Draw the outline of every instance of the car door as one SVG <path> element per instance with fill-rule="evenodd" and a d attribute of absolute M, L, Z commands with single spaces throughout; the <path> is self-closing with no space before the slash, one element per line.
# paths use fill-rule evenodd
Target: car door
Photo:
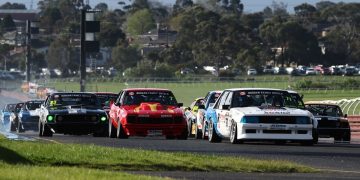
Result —
<path fill-rule="evenodd" d="M 219 101 L 214 109 L 216 113 L 217 119 L 217 128 L 218 132 L 220 132 L 223 136 L 224 131 L 224 127 L 226 119 L 224 115 L 226 110 L 223 109 L 223 105 L 225 105 L 226 99 L 229 93 L 228 91 L 225 91 L 220 98 Z"/>
<path fill-rule="evenodd" d="M 219 119 L 221 119 L 220 122 L 220 131 L 223 136 L 228 137 L 230 133 L 230 132 L 229 128 L 231 124 L 230 112 L 230 108 L 232 97 L 233 92 L 229 92 L 225 98 L 225 100 L 222 106 L 218 107 L 220 108 Z"/>

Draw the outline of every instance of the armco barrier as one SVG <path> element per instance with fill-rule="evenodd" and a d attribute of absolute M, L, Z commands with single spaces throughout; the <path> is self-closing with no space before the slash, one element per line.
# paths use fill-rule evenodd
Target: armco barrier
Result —
<path fill-rule="evenodd" d="M 348 122 L 349 120 L 351 130 L 352 138 L 355 138 L 360 139 L 360 115 L 355 115 L 353 116 L 348 116 Z"/>

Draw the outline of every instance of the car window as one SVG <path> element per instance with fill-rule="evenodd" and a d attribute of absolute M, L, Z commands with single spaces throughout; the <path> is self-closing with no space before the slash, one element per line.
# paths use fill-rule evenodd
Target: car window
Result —
<path fill-rule="evenodd" d="M 225 101 L 224 105 L 229 105 L 230 107 L 231 103 L 232 97 L 233 92 L 230 92 L 227 97 Z"/>
<path fill-rule="evenodd" d="M 169 105 L 176 106 L 177 104 L 177 102 L 174 96 L 171 92 L 167 91 L 131 91 L 124 93 L 123 104 L 126 105 L 139 105 L 144 102 L 153 103 L 159 103 L 165 105 Z"/>
<path fill-rule="evenodd" d="M 222 105 L 224 105 L 226 99 L 228 94 L 230 93 L 227 91 L 223 93 L 222 94 L 220 97 L 220 98 L 217 103 L 215 107 L 217 108 L 215 109 L 221 109 Z"/>

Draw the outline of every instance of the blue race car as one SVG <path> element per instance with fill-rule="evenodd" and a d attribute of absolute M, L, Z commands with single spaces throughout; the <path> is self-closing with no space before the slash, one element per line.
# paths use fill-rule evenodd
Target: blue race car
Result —
<path fill-rule="evenodd" d="M 15 109 L 16 104 L 7 104 L 0 112 L 0 129 L 9 129 L 7 128 L 10 122 L 10 118 L 11 114 Z"/>
<path fill-rule="evenodd" d="M 17 130 L 18 133 L 23 132 L 25 132 L 25 130 L 32 130 L 36 131 L 38 130 L 39 116 L 39 109 L 41 105 L 44 101 L 42 100 L 33 100 L 25 102 L 18 115 L 19 121 L 18 125 Z"/>

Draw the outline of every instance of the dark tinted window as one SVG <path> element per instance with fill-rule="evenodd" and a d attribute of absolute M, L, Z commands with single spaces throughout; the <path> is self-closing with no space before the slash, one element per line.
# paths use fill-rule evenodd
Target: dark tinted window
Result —
<path fill-rule="evenodd" d="M 177 102 L 174 96 L 171 92 L 167 91 L 130 91 L 126 92 L 123 103 L 125 105 L 139 105 L 143 102 L 149 102 L 158 103 L 166 105 L 171 105 L 176 106 L 177 104 Z"/>

